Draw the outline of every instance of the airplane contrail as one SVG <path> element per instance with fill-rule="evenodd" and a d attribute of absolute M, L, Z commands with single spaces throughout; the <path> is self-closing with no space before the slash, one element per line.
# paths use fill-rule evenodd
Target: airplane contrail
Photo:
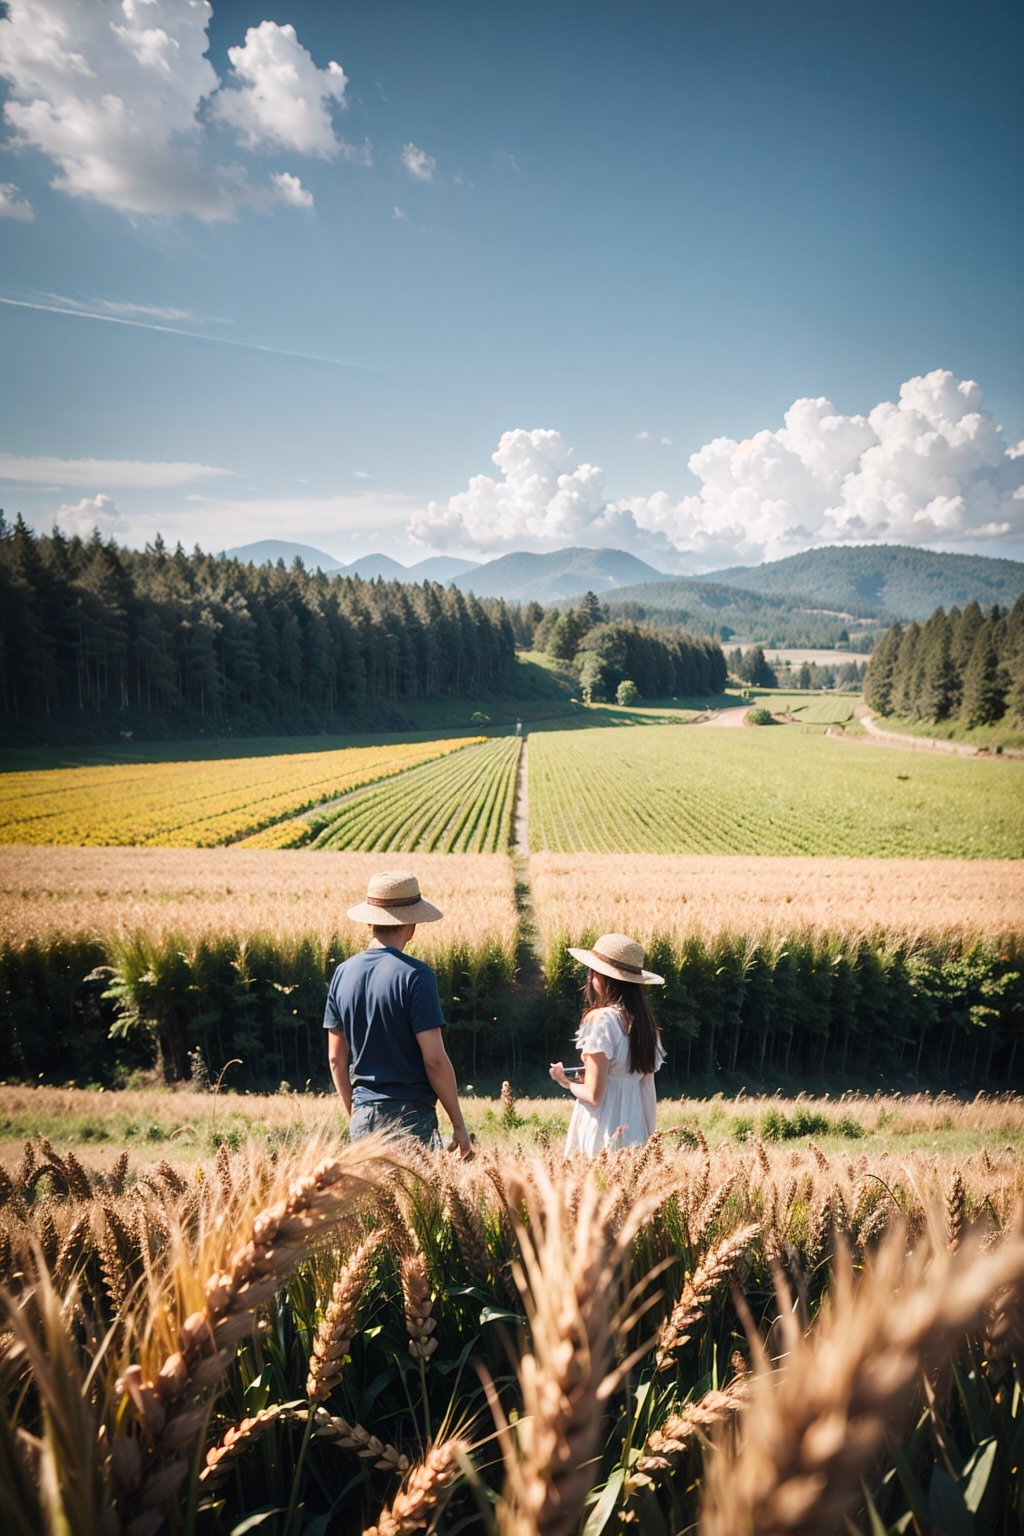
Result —
<path fill-rule="evenodd" d="M 291 350 L 219 336 L 212 336 L 175 327 L 67 307 L 0 296 L 0 305 L 92 320 L 194 339 L 215 344 L 256 351 L 273 355 L 317 362 L 339 367 L 381 373 L 385 371 L 374 366 L 337 358 Z"/>

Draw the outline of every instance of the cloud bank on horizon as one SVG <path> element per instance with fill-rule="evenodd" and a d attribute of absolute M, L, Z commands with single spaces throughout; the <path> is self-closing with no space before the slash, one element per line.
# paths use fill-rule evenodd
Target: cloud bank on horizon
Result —
<path fill-rule="evenodd" d="M 557 429 L 513 430 L 503 434 L 493 457 L 501 478 L 480 474 L 445 502 L 431 502 L 409 525 L 413 538 L 435 548 L 499 553 L 518 547 L 552 549 L 575 543 L 621 545 L 672 568 L 703 568 L 776 559 L 823 544 L 884 542 L 990 552 L 979 547 L 1024 538 L 1024 443 L 1008 444 L 974 381 L 958 381 L 949 370 L 936 370 L 903 383 L 897 402 L 880 402 L 865 415 L 842 415 L 826 397 L 799 399 L 786 411 L 782 428 L 761 430 L 745 440 L 717 437 L 689 457 L 689 468 L 701 482 L 699 491 L 675 501 L 665 492 L 607 500 L 601 467 L 574 462 L 573 452 Z"/>

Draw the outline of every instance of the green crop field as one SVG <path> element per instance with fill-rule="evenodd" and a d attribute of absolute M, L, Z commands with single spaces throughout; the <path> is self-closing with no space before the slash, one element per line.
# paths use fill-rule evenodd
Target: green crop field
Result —
<path fill-rule="evenodd" d="M 530 840 L 533 850 L 911 857 L 1019 858 L 1024 850 L 1024 764 L 952 758 L 847 744 L 785 728 L 735 731 L 654 726 L 635 730 L 545 733 L 531 737 L 529 748 Z"/>
<path fill-rule="evenodd" d="M 450 771 L 440 762 L 424 765 L 428 771 L 411 770 L 366 792 L 349 796 L 331 811 L 310 820 L 314 848 L 392 851 L 495 852 L 509 846 L 515 781 L 521 743 L 518 738 L 501 738 L 451 754 Z"/>

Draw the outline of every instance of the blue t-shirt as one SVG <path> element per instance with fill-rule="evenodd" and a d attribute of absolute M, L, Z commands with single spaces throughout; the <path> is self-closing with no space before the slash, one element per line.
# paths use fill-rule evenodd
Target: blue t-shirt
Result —
<path fill-rule="evenodd" d="M 342 1031 L 348 1043 L 354 1106 L 389 1100 L 435 1105 L 437 1096 L 428 1079 L 416 1035 L 444 1026 L 436 979 L 431 966 L 392 947 L 367 949 L 349 958 L 338 967 L 329 986 L 323 1027 Z"/>

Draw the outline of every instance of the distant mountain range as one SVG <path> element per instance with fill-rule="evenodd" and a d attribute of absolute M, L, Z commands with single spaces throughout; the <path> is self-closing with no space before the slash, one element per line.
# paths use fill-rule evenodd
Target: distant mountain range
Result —
<path fill-rule="evenodd" d="M 258 565 L 275 564 L 281 559 L 289 566 L 297 556 L 309 570 L 321 569 L 325 574 L 358 576 L 365 580 L 377 579 L 446 582 L 476 568 L 476 562 L 452 557 L 430 557 L 409 567 L 383 554 L 371 553 L 347 564 L 312 546 L 280 540 L 263 540 L 229 549 L 223 552 L 227 557 Z"/>
<path fill-rule="evenodd" d="M 501 597 L 512 602 L 571 603 L 589 589 L 625 615 L 714 632 L 724 628 L 779 645 L 793 633 L 793 618 L 822 645 L 821 627 L 841 628 L 844 615 L 875 623 L 926 618 L 940 605 L 947 608 L 975 599 L 985 607 L 997 602 L 1010 607 L 1024 591 L 1024 562 L 981 556 L 940 553 L 904 546 L 836 546 L 809 551 L 755 567 L 736 566 L 696 578 L 664 574 L 625 550 L 574 547 L 548 553 L 514 552 L 483 563 L 438 555 L 408 567 L 378 552 L 346 564 L 311 546 L 267 539 L 225 551 L 231 557 L 256 563 L 292 562 L 298 556 L 308 568 L 372 579 L 449 582 L 480 597 Z"/>
<path fill-rule="evenodd" d="M 522 602 L 533 600 L 546 604 L 579 597 L 589 590 L 599 596 L 620 587 L 660 578 L 661 574 L 647 563 L 624 551 L 611 549 L 569 548 L 545 554 L 518 552 L 501 556 L 455 578 L 455 585 L 480 597 L 491 596 Z"/>

